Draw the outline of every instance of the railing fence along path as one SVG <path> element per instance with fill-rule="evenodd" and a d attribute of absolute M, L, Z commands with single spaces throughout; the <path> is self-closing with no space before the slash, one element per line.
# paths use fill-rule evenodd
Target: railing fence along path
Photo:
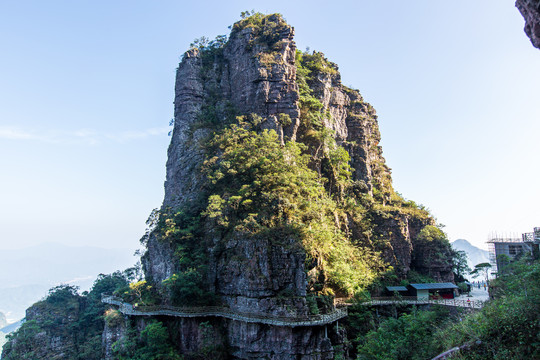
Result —
<path fill-rule="evenodd" d="M 416 297 L 374 297 L 359 304 L 366 306 L 401 304 L 406 305 L 410 304 L 415 305 L 420 305 L 433 304 L 458 307 L 479 309 L 484 306 L 485 301 L 477 300 L 451 299 L 419 299 Z M 346 303 L 346 299 L 336 299 L 336 304 L 352 305 Z"/>
<path fill-rule="evenodd" d="M 105 303 L 118 306 L 118 310 L 123 314 L 131 316 L 168 316 L 189 318 L 196 317 L 219 317 L 251 323 L 259 323 L 280 326 L 296 327 L 305 326 L 317 326 L 326 325 L 334 322 L 347 316 L 347 308 L 336 309 L 332 312 L 328 314 L 318 315 L 311 315 L 303 317 L 290 317 L 268 316 L 258 314 L 240 313 L 234 312 L 227 308 L 215 306 L 199 307 L 175 307 L 166 305 L 154 306 L 136 306 L 125 302 L 120 298 L 107 294 L 102 294 L 102 302 Z"/>

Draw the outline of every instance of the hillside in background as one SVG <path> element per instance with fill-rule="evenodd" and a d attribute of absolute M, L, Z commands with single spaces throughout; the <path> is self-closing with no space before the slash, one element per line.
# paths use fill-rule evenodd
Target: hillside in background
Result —
<path fill-rule="evenodd" d="M 464 239 L 459 239 L 452 242 L 451 244 L 454 249 L 460 251 L 465 251 L 468 256 L 468 265 L 472 270 L 476 264 L 484 263 L 489 261 L 489 251 L 481 249 L 473 245 L 468 241 Z"/>
<path fill-rule="evenodd" d="M 2 329 L 7 325 L 7 321 L 5 316 L 1 311 L 0 314 L 0 348 L 2 347 L 6 340 L 5 339 L 5 335 L 9 332 L 6 332 Z"/>
<path fill-rule="evenodd" d="M 44 243 L 39 245 L 22 249 L 2 250 L 0 265 L 0 309 L 7 317 L 10 322 L 17 320 L 25 316 L 25 309 L 45 296 L 49 288 L 62 283 L 78 286 L 83 290 L 89 289 L 99 273 L 109 273 L 132 266 L 137 261 L 129 249 L 107 249 L 95 247 L 73 247 L 55 243 Z"/>

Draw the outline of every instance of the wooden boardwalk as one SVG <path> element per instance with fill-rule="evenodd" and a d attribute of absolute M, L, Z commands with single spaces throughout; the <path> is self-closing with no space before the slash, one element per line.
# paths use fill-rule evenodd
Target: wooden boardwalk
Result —
<path fill-rule="evenodd" d="M 167 316 L 187 318 L 206 317 L 220 317 L 250 323 L 259 323 L 277 326 L 294 327 L 321 326 L 335 322 L 347 316 L 347 308 L 336 309 L 332 312 L 328 314 L 318 315 L 312 315 L 301 317 L 289 317 L 269 316 L 257 314 L 242 313 L 234 312 L 227 308 L 214 306 L 200 307 L 174 307 L 165 305 L 155 306 L 135 306 L 129 303 L 124 302 L 121 298 L 106 294 L 102 294 L 102 302 L 108 304 L 118 306 L 118 309 L 122 314 L 130 316 Z"/>

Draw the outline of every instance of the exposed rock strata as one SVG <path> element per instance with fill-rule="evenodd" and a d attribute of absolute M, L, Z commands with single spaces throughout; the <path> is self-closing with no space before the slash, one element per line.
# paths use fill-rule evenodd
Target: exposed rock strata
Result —
<path fill-rule="evenodd" d="M 516 6 L 524 18 L 525 20 L 525 25 L 524 30 L 526 34 L 530 39 L 532 44 L 537 48 L 540 48 L 540 0 L 516 0 Z"/>

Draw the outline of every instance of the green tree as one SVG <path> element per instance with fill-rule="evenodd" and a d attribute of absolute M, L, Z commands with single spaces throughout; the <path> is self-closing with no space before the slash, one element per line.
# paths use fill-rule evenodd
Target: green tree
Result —
<path fill-rule="evenodd" d="M 493 266 L 489 263 L 482 263 L 475 265 L 475 267 L 470 273 L 472 276 L 476 278 L 476 277 L 483 276 L 486 282 L 486 284 L 489 280 L 489 272 L 492 267 Z"/>
<path fill-rule="evenodd" d="M 506 270 L 495 279 L 491 280 L 494 299 L 487 303 L 480 312 L 472 313 L 460 321 L 438 332 L 433 339 L 439 344 L 439 352 L 458 346 L 469 344 L 468 348 L 460 353 L 458 358 L 464 360 L 517 360 L 540 359 L 540 294 L 540 262 L 524 259 L 508 265 Z M 490 267 L 481 266 L 482 272 Z"/>
<path fill-rule="evenodd" d="M 334 196 L 324 187 L 328 180 L 310 168 L 311 155 L 305 152 L 306 146 L 300 143 L 289 141 L 282 145 L 275 131 L 256 132 L 246 118 L 241 117 L 238 125 L 233 125 L 216 134 L 209 144 L 212 148 L 210 152 L 219 155 L 211 157 L 204 163 L 204 171 L 210 182 L 208 187 L 211 194 L 208 198 L 208 205 L 203 214 L 219 228 L 225 236 L 239 233 L 254 238 L 279 232 L 296 239 L 322 275 L 316 277 L 323 279 L 322 290 L 329 293 L 334 292 L 350 296 L 359 289 L 364 288 L 374 280 L 379 270 L 384 267 L 377 253 L 370 249 L 354 246 L 347 234 L 342 231 L 336 218 L 340 216 L 347 217 L 338 195 Z M 329 172 L 335 179 L 332 185 L 341 191 L 351 180 L 347 154 L 334 144 L 326 150 L 330 156 L 328 163 Z M 354 201 L 351 207 L 362 210 Z M 276 241 L 280 241 L 280 236 L 270 235 Z"/>
<path fill-rule="evenodd" d="M 453 259 L 453 270 L 459 279 L 464 279 L 464 276 L 471 272 L 471 270 L 469 266 L 468 265 L 468 256 L 466 252 L 462 250 L 458 250 L 460 251 L 454 251 L 452 261 Z"/>
<path fill-rule="evenodd" d="M 433 311 L 422 311 L 416 310 L 409 314 L 404 314 L 397 318 L 389 318 L 383 321 L 377 330 L 369 332 L 358 348 L 358 360 L 423 360 L 428 359 L 437 354 L 438 350 L 435 344 L 431 342 L 432 336 L 440 325 L 448 317 L 448 311 L 441 307 Z"/>
<path fill-rule="evenodd" d="M 435 226 L 427 225 L 420 231 L 415 240 L 412 257 L 414 267 L 420 271 L 426 273 L 430 276 L 432 275 L 432 268 L 443 266 L 445 267 L 452 264 L 454 251 L 453 251 L 445 233 L 442 230 Z"/>
<path fill-rule="evenodd" d="M 497 261 L 498 275 L 505 273 L 507 269 L 507 267 L 511 262 L 512 261 L 510 257 L 506 254 L 501 254 L 497 256 Z"/>

